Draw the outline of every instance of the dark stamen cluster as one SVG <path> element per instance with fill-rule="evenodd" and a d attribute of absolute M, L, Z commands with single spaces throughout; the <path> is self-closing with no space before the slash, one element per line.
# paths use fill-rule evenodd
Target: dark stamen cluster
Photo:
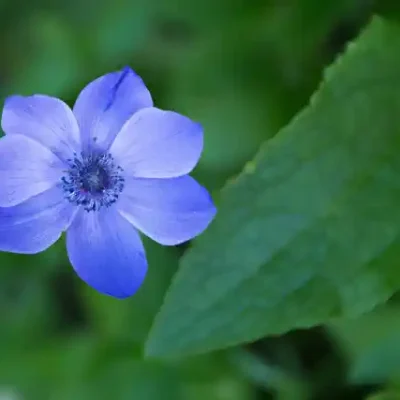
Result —
<path fill-rule="evenodd" d="M 87 211 L 96 211 L 103 207 L 108 207 L 116 202 L 124 187 L 124 179 L 122 175 L 123 169 L 116 165 L 111 154 L 86 154 L 82 153 L 79 157 L 76 153 L 73 159 L 68 160 L 70 167 L 62 179 L 62 186 L 66 197 L 70 202 L 83 207 Z"/>

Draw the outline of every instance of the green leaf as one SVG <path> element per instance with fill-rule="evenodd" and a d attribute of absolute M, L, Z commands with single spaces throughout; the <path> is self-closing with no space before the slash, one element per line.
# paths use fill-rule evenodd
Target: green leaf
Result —
<path fill-rule="evenodd" d="M 346 320 L 335 322 L 329 326 L 331 332 L 336 338 L 339 344 L 342 348 L 348 359 L 348 378 L 350 382 L 357 384 L 380 384 L 400 375 L 400 307 L 391 306 L 382 308 L 353 320 Z"/>
<path fill-rule="evenodd" d="M 310 105 L 260 151 L 255 160 L 246 167 L 243 173 L 222 191 L 217 219 L 184 258 L 150 334 L 147 344 L 147 353 L 154 356 L 204 352 L 254 340 L 266 335 L 280 334 L 289 330 L 317 325 L 338 317 L 356 317 L 383 302 L 400 286 L 398 263 L 400 252 L 400 186 L 398 176 L 400 168 L 400 134 L 399 121 L 400 99 L 400 28 L 376 18 L 362 35 L 326 73 L 324 83 L 312 99 Z"/>

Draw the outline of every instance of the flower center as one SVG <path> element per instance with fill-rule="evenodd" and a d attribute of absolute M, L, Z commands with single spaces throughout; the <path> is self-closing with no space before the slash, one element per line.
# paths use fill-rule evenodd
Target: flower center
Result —
<path fill-rule="evenodd" d="M 88 166 L 87 171 L 82 175 L 81 180 L 81 187 L 83 191 L 88 192 L 94 194 L 101 193 L 108 188 L 110 183 L 108 173 L 101 165 L 92 164 Z"/>
<path fill-rule="evenodd" d="M 69 160 L 69 168 L 66 173 L 62 178 L 62 185 L 65 196 L 70 202 L 83 207 L 87 211 L 96 211 L 103 207 L 108 207 L 116 202 L 124 187 L 124 179 L 122 175 L 123 169 L 116 165 L 111 154 L 92 154 L 86 155 L 83 153 L 79 156 L 75 154 L 74 158 Z"/>

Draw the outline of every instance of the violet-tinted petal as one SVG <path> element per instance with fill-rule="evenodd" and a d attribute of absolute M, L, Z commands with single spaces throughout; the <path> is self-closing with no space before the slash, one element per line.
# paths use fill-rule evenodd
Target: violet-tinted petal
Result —
<path fill-rule="evenodd" d="M 54 187 L 13 207 L 0 208 L 0 250 L 10 252 L 31 254 L 41 252 L 57 241 L 61 234 L 67 227 L 71 219 L 76 208 L 65 200 L 59 187 Z"/>
<path fill-rule="evenodd" d="M 206 189 L 198 184 L 190 175 L 177 178 L 169 179 L 127 179 L 123 194 L 116 205 L 120 213 L 137 228 L 152 239 L 164 245 L 174 245 L 187 241 L 200 234 L 209 224 L 215 215 L 216 211 L 211 198 Z"/>
<path fill-rule="evenodd" d="M 167 178 L 181 176 L 190 172 L 199 160 L 203 146 L 203 134 L 201 125 L 192 121 L 188 118 L 174 112 L 161 110 L 156 108 L 147 108 L 139 111 L 125 124 L 112 145 L 110 150 L 126 173 L 128 175 L 143 178 Z"/>
<path fill-rule="evenodd" d="M 13 206 L 22 202 L 50 188 L 59 182 L 62 176 L 65 166 L 58 157 L 45 147 L 38 142 L 25 136 L 24 135 L 8 135 L 0 139 L 0 207 L 6 207 Z"/>
<path fill-rule="evenodd" d="M 71 109 L 63 102 L 59 99 L 43 95 L 34 95 L 32 96 L 13 96 L 6 99 L 4 106 L 1 123 L 3 131 L 7 134 L 14 134 L 25 135 L 37 141 L 46 147 L 63 160 L 73 157 L 74 152 L 80 152 L 80 147 L 79 128 Z"/>
<path fill-rule="evenodd" d="M 96 212 L 87 212 L 83 210 L 78 213 L 67 233 L 67 248 L 70 260 L 76 272 L 82 280 L 100 292 L 118 298 L 124 298 L 133 295 L 141 285 L 146 275 L 147 265 L 144 248 L 139 235 L 132 225 L 119 215 L 115 209 L 111 208 Z"/>
<path fill-rule="evenodd" d="M 100 149 L 107 150 L 125 122 L 138 110 L 145 107 L 151 107 L 153 104 L 151 96 L 141 78 L 127 67 L 121 71 L 110 73 L 103 76 L 95 80 L 86 86 L 80 94 L 74 106 L 73 111 L 79 123 L 83 145 L 85 149 L 95 143 Z"/>

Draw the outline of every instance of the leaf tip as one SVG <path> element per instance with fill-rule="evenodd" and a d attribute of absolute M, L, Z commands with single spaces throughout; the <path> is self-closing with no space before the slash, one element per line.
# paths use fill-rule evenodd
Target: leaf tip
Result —
<path fill-rule="evenodd" d="M 153 328 L 149 334 L 144 346 L 144 357 L 147 359 L 157 359 L 169 357 L 170 355 L 169 347 L 164 345 L 165 342 L 163 340 L 159 340 L 159 335 L 154 333 Z"/>

